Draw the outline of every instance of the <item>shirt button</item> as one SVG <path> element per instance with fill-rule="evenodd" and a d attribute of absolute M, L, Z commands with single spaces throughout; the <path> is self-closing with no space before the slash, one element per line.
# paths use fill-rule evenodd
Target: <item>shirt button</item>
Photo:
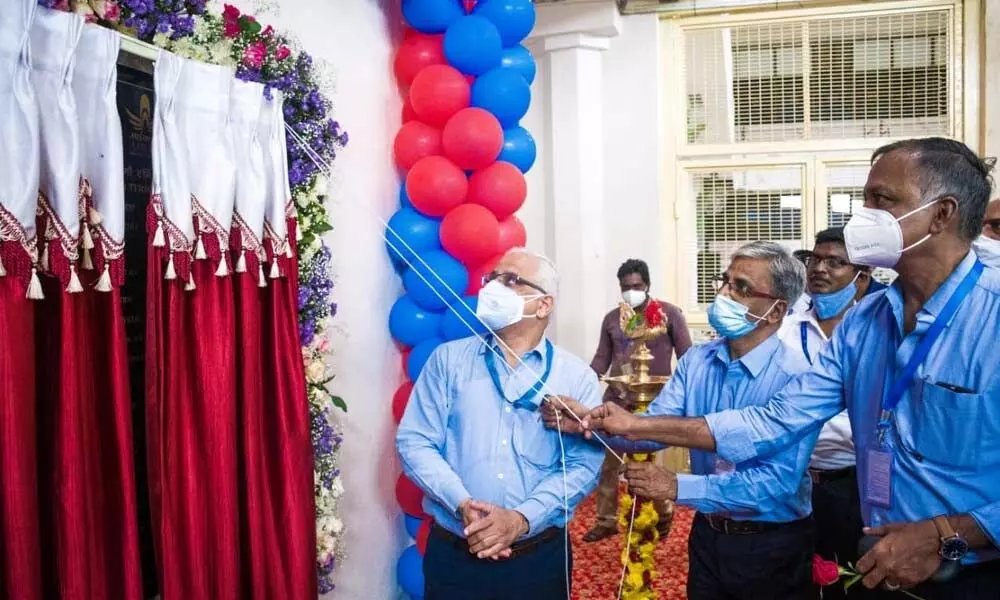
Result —
<path fill-rule="evenodd" d="M 508 407 L 505 407 L 505 412 L 510 413 L 512 410 L 510 406 L 506 406 Z"/>
<path fill-rule="evenodd" d="M 497 475 L 498 479 L 502 480 L 504 476 L 502 475 L 504 474 L 500 473 Z"/>
<path fill-rule="evenodd" d="M 506 446 L 507 444 L 507 440 L 503 439 L 505 440 L 501 440 L 501 444 L 502 446 Z"/>

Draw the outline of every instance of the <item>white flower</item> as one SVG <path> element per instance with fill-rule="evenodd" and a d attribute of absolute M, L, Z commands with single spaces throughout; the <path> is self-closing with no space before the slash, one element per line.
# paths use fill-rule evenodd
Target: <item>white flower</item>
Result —
<path fill-rule="evenodd" d="M 208 21 L 202 16 L 200 15 L 195 17 L 194 22 L 194 30 L 193 28 L 194 35 L 200 39 L 205 39 L 209 37 L 211 30 Z"/>
<path fill-rule="evenodd" d="M 232 61 L 232 43 L 228 40 L 222 40 L 213 44 L 208 48 L 213 61 L 221 64 L 225 61 Z"/>
<path fill-rule="evenodd" d="M 155 45 L 162 48 L 169 48 L 170 44 L 170 36 L 165 33 L 158 33 L 154 35 L 152 42 Z"/>
<path fill-rule="evenodd" d="M 326 372 L 325 366 L 321 360 L 314 360 L 308 365 L 306 373 L 308 379 L 315 383 L 321 382 L 324 379 Z"/>
<path fill-rule="evenodd" d="M 343 485 L 342 478 L 338 476 L 339 477 L 334 478 L 331 491 L 334 497 L 340 497 L 344 493 L 345 489 Z"/>

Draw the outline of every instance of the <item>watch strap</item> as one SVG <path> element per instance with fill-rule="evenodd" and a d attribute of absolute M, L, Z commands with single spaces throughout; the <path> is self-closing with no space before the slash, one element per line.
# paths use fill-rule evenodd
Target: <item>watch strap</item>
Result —
<path fill-rule="evenodd" d="M 935 524 L 941 540 L 946 540 L 957 536 L 957 534 L 945 515 L 940 515 L 933 518 L 933 523 Z"/>

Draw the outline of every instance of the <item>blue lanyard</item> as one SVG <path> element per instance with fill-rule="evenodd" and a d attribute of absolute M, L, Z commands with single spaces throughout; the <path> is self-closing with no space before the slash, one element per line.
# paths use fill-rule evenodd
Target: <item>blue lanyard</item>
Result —
<path fill-rule="evenodd" d="M 918 368 L 926 358 L 934 344 L 943 332 L 961 304 L 978 281 L 984 269 L 983 264 L 977 260 L 970 271 L 955 290 L 940 313 L 925 334 L 909 360 L 892 384 L 887 394 L 883 396 L 878 430 L 880 442 L 884 442 L 885 433 L 889 427 L 891 413 L 897 405 L 909 386 Z"/>
<path fill-rule="evenodd" d="M 801 322 L 800 327 L 800 331 L 801 347 L 806 359 L 811 366 L 813 363 L 808 349 L 807 338 L 807 322 Z"/>
<path fill-rule="evenodd" d="M 536 409 L 539 403 L 531 402 L 541 391 L 549 377 L 552 368 L 554 351 L 551 342 L 546 338 L 546 346 L 545 369 L 540 379 L 530 389 L 517 399 L 512 401 L 507 398 L 503 389 L 496 366 L 496 353 L 503 351 L 498 348 L 487 346 L 485 356 L 486 365 L 492 380 L 497 391 L 504 400 L 510 401 L 516 406 L 523 407 L 528 406 Z"/>

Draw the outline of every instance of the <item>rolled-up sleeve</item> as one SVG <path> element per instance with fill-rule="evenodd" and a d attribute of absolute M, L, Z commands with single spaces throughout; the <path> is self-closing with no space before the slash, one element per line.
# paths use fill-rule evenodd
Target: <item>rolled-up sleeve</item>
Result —
<path fill-rule="evenodd" d="M 995 548 L 1000 549 L 1000 501 L 998 501 L 981 507 L 970 512 L 970 516 L 974 519 Z"/>

